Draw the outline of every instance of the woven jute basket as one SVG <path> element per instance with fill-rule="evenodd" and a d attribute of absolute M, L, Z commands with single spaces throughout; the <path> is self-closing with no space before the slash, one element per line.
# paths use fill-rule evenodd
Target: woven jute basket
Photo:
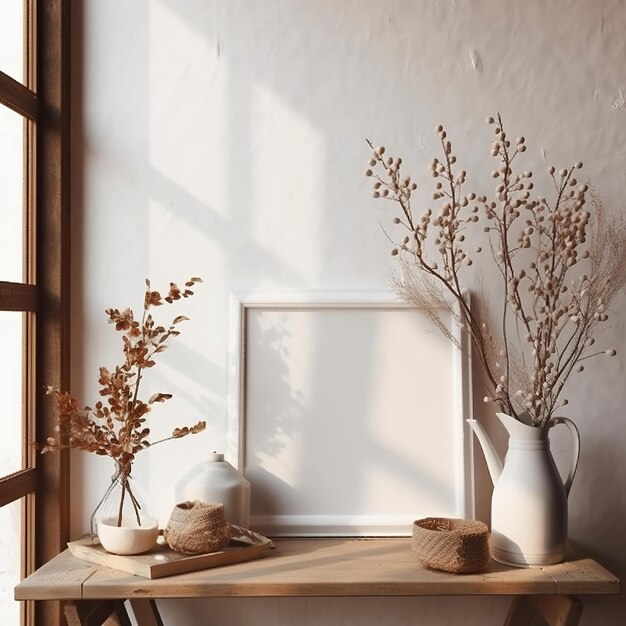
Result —
<path fill-rule="evenodd" d="M 174 508 L 164 532 L 164 537 L 170 547 L 177 551 L 188 554 L 200 554 L 214 552 L 220 550 L 229 542 L 231 535 L 230 525 L 225 521 L 224 506 L 220 503 L 205 503 L 195 500 L 177 504 Z"/>
<path fill-rule="evenodd" d="M 459 574 L 479 571 L 485 567 L 489 559 L 488 528 L 483 522 L 450 518 L 430 518 L 419 519 L 413 523 L 412 542 L 412 552 L 421 563 L 427 567 Z"/>

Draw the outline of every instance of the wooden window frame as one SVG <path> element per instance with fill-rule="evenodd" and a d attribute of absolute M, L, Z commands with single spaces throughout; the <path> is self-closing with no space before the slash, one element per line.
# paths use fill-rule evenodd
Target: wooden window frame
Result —
<path fill-rule="evenodd" d="M 24 135 L 24 250 L 22 283 L 0 282 L 0 311 L 24 311 L 24 344 L 23 351 L 26 382 L 23 393 L 23 470 L 0 478 L 0 506 L 22 498 L 22 576 L 26 576 L 63 550 L 69 537 L 69 454 L 67 450 L 42 456 L 32 446 L 33 441 L 43 441 L 55 428 L 54 405 L 44 396 L 47 385 L 69 389 L 70 181 L 70 17 L 71 0 L 24 0 L 24 85 L 0 71 L 0 105 L 11 108 L 27 120 Z M 59 626 L 64 623 L 59 602 L 25 603 L 21 622 L 26 626 Z"/>

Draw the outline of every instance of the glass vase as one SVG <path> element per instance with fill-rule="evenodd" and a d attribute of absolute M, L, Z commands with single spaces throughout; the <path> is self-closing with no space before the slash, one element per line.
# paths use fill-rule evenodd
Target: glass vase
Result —
<path fill-rule="evenodd" d="M 144 490 L 131 475 L 118 470 L 112 477 L 111 482 L 93 513 L 91 517 L 91 531 L 93 536 L 95 527 L 100 542 L 107 551 L 117 554 L 138 554 L 149 550 L 155 543 L 159 533 L 158 521 L 149 510 Z"/>

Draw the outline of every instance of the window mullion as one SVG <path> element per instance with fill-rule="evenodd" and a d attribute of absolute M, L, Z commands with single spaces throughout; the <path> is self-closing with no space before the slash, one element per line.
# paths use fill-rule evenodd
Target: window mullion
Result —
<path fill-rule="evenodd" d="M 0 311 L 15 311 L 34 312 L 38 309 L 39 290 L 35 285 L 0 281 Z"/>
<path fill-rule="evenodd" d="M 37 314 L 36 403 L 36 424 L 37 440 L 41 441 L 55 429 L 56 417 L 53 405 L 45 396 L 44 386 L 51 385 L 64 389 L 69 389 L 69 288 L 70 265 L 69 261 L 70 91 L 70 0 L 37 0 L 37 92 L 39 100 L 39 117 L 37 129 L 37 209 L 36 282 L 40 291 L 40 302 Z M 35 527 L 36 541 L 36 565 L 41 566 L 65 548 L 69 534 L 69 452 L 64 450 L 52 455 L 36 455 L 37 479 Z M 35 616 L 37 625 L 56 626 L 63 623 L 59 604 L 36 603 Z"/>
<path fill-rule="evenodd" d="M 37 249 L 37 125 L 36 120 L 39 116 L 39 104 L 37 99 L 34 118 L 26 119 L 24 131 L 24 151 L 25 157 L 23 219 L 24 226 L 23 253 L 23 282 L 30 286 L 34 286 L 38 284 L 36 271 L 37 263 L 36 253 Z M 24 315 L 23 330 L 24 344 L 23 353 L 24 373 L 23 396 L 23 429 L 24 437 L 22 453 L 23 466 L 33 472 L 37 480 L 39 475 L 36 461 L 37 451 L 31 443 L 37 440 L 37 413 L 36 400 L 37 396 L 36 331 L 36 312 L 39 302 L 39 287 L 35 287 L 36 309 Z M 24 578 L 36 569 L 36 539 L 37 522 L 36 511 L 37 499 L 34 492 L 29 494 L 22 500 L 21 511 L 22 542 L 21 549 L 21 573 Z M 37 0 L 24 0 L 24 51 L 25 85 L 33 93 L 37 93 Z M 21 625 L 26 626 L 33 626 L 35 622 L 35 603 L 26 601 L 21 608 Z"/>
<path fill-rule="evenodd" d="M 30 89 L 4 73 L 0 71 L 0 102 L 26 118 L 32 120 L 37 120 L 39 112 L 39 105 L 37 95 Z"/>
<path fill-rule="evenodd" d="M 0 507 L 10 503 L 31 493 L 36 489 L 37 473 L 35 469 L 28 468 L 0 478 Z"/>

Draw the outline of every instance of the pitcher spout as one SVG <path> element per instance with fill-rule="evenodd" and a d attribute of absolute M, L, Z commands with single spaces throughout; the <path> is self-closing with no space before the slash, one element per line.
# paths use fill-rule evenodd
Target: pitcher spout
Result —
<path fill-rule="evenodd" d="M 496 415 L 502 424 L 506 429 L 511 439 L 518 440 L 532 440 L 544 438 L 547 431 L 533 426 L 530 422 L 530 418 L 524 415 L 520 416 L 519 420 L 505 413 L 497 412 Z"/>
<path fill-rule="evenodd" d="M 502 472 L 502 462 L 496 451 L 494 446 L 481 424 L 476 419 L 466 419 L 467 423 L 469 424 L 476 436 L 482 448 L 487 464 L 490 476 L 494 485 L 496 485 Z"/>

